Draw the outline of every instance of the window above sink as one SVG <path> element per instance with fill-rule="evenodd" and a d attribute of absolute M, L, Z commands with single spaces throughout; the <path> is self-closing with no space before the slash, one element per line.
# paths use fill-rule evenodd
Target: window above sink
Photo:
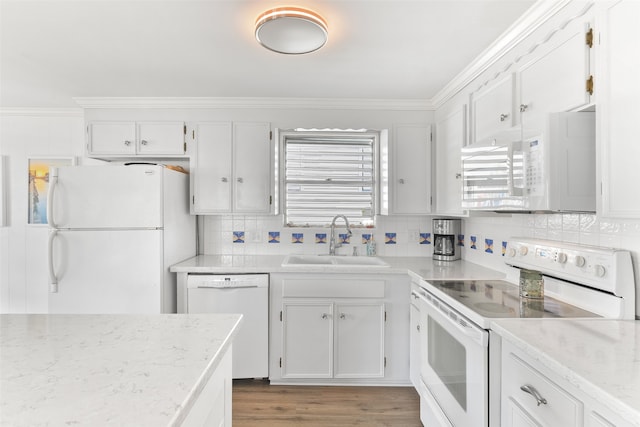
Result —
<path fill-rule="evenodd" d="M 333 217 L 337 214 L 345 214 L 352 226 L 359 227 L 373 226 L 376 212 L 378 173 L 378 150 L 381 132 L 366 130 L 288 130 L 280 132 L 282 190 L 284 222 L 289 227 L 329 226 Z"/>

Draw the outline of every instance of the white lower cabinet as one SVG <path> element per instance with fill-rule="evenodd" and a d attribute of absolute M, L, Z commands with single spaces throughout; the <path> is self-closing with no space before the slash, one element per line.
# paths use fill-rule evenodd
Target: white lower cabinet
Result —
<path fill-rule="evenodd" d="M 572 385 L 559 374 L 551 370 L 526 353 L 520 350 L 509 342 L 503 340 L 501 359 L 502 366 L 501 397 L 501 427 L 535 426 L 600 427 L 630 427 L 631 423 L 624 420 L 603 405 Z"/>
<path fill-rule="evenodd" d="M 221 427 L 232 425 L 232 348 L 230 347 L 210 377 L 204 385 L 197 400 L 196 400 L 180 425 L 184 427 L 191 426 L 198 427 L 202 426 Z"/>
<path fill-rule="evenodd" d="M 355 383 L 376 384 L 380 383 L 409 384 L 409 373 L 408 304 L 405 300 L 410 282 L 406 276 L 380 278 L 380 275 L 340 274 L 282 274 L 271 275 L 271 312 L 270 379 L 272 383 L 318 383 L 322 384 Z"/>
<path fill-rule="evenodd" d="M 282 331 L 283 339 L 281 365 L 283 378 L 332 378 L 333 364 L 333 304 L 324 302 L 320 303 L 309 301 L 282 303 Z"/>

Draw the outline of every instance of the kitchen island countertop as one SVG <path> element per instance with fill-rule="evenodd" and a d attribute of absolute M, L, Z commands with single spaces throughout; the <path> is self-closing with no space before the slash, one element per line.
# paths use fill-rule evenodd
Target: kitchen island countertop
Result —
<path fill-rule="evenodd" d="M 242 319 L 239 314 L 201 315 L 168 314 L 154 315 L 72 315 L 4 314 L 0 317 L 0 426 L 72 425 L 123 425 L 154 426 L 179 424 L 187 414 L 228 349 Z"/>

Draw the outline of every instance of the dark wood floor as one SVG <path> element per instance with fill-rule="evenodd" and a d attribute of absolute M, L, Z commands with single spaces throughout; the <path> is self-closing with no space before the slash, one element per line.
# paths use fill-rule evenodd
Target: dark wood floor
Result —
<path fill-rule="evenodd" d="M 233 393 L 233 427 L 258 426 L 262 427 L 291 426 L 371 426 L 422 427 L 419 417 L 419 396 L 412 387 L 384 387 L 298 386 L 269 385 L 267 381 L 247 380 L 234 380 Z"/>

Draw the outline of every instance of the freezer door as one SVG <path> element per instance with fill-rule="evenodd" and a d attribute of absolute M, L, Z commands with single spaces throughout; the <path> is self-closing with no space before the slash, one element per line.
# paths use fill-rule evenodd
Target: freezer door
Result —
<path fill-rule="evenodd" d="M 52 168 L 48 198 L 49 212 L 48 216 L 50 225 L 56 228 L 162 228 L 162 196 L 163 168 L 155 165 L 133 165 L 129 166 L 74 166 L 57 168 L 57 179 Z"/>
<path fill-rule="evenodd" d="M 161 313 L 163 269 L 162 262 L 162 230 L 134 230 L 120 231 L 84 230 L 82 231 L 57 231 L 51 245 L 52 272 L 57 280 L 57 292 L 49 294 L 49 313 Z"/>

